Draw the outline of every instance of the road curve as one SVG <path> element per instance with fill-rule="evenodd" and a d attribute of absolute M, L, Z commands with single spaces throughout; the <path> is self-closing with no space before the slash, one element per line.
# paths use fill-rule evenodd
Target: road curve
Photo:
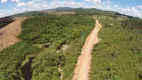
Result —
<path fill-rule="evenodd" d="M 82 49 L 81 54 L 78 59 L 78 61 L 75 68 L 74 73 L 72 80 L 88 80 L 89 78 L 88 79 L 90 67 L 91 61 L 91 57 L 92 57 L 91 53 L 92 53 L 93 46 L 99 42 L 98 33 L 102 27 L 102 25 L 98 22 L 100 21 L 96 20 L 96 24 L 94 29 L 92 31 L 88 36 L 86 39 L 85 43 Z"/>

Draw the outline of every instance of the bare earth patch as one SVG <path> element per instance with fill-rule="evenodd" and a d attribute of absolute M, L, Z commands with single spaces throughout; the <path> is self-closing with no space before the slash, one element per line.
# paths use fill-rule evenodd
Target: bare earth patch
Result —
<path fill-rule="evenodd" d="M 1 51 L 6 48 L 9 47 L 14 44 L 20 41 L 17 37 L 21 32 L 21 23 L 24 18 L 19 18 L 18 20 L 18 17 L 15 21 L 0 29 L 0 51 Z"/>
<path fill-rule="evenodd" d="M 76 12 L 55 12 L 54 14 L 58 15 L 62 15 L 71 14 L 76 14 Z"/>
<path fill-rule="evenodd" d="M 58 12 L 55 10 L 44 10 L 40 12 L 46 12 L 50 14 L 63 15 L 72 15 L 77 13 L 73 11 L 62 11 Z"/>
<path fill-rule="evenodd" d="M 92 55 L 91 55 L 94 44 L 97 44 L 99 42 L 98 33 L 102 27 L 102 25 L 98 22 L 100 21 L 96 20 L 96 25 L 94 29 L 92 31 L 88 36 L 82 49 L 81 55 L 79 56 L 78 61 L 75 68 L 74 73 L 72 80 L 88 80 L 89 72 L 90 68 L 91 60 Z"/>

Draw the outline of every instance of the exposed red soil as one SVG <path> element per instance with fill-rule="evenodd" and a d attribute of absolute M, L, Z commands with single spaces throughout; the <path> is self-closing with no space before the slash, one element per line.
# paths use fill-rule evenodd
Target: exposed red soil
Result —
<path fill-rule="evenodd" d="M 50 14 L 63 15 L 69 15 L 76 14 L 76 12 L 72 11 L 64 11 L 58 12 L 55 10 L 46 10 L 44 11 L 40 11 L 42 12 L 46 12 Z"/>
<path fill-rule="evenodd" d="M 81 55 L 79 56 L 78 61 L 75 68 L 74 72 L 74 76 L 73 76 L 72 80 L 88 80 L 89 72 L 90 68 L 91 60 L 92 55 L 91 55 L 93 47 L 93 46 L 99 42 L 98 33 L 102 27 L 102 26 L 98 21 L 97 19 L 96 22 L 96 26 L 95 27 L 89 35 L 86 40 L 84 45 L 82 49 Z"/>
<path fill-rule="evenodd" d="M 15 21 L 0 29 L 0 51 L 1 51 L 6 48 L 9 47 L 14 44 L 20 41 L 21 40 L 16 37 L 21 33 L 21 22 L 24 21 L 22 20 L 26 18 L 15 18 L 14 17 Z"/>
<path fill-rule="evenodd" d="M 72 14 L 76 14 L 76 12 L 56 12 L 52 14 L 61 15 Z"/>

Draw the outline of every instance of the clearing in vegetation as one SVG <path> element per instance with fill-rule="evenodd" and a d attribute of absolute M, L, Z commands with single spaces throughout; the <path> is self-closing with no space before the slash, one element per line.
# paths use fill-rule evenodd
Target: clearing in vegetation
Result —
<path fill-rule="evenodd" d="M 15 21 L 0 29 L 0 51 L 1 51 L 6 48 L 9 47 L 14 44 L 20 41 L 17 37 L 21 32 L 21 26 L 22 18 L 20 19 L 18 19 Z"/>
<path fill-rule="evenodd" d="M 21 68 L 24 68 L 28 64 L 29 67 L 23 70 L 27 72 L 26 74 L 30 73 L 30 77 L 29 80 L 61 80 L 59 79 L 66 80 L 70 80 L 73 78 L 75 65 L 76 65 L 78 57 L 80 54 L 83 46 L 87 37 L 94 27 L 94 20 L 91 16 L 96 16 L 95 19 L 99 20 L 103 26 L 101 30 L 98 35 L 101 39 L 98 44 L 96 44 L 92 51 L 91 68 L 88 76 L 89 76 L 88 80 L 142 80 L 142 34 L 141 29 L 142 19 L 136 18 L 130 18 L 122 17 L 119 15 L 115 15 L 115 13 L 103 11 L 92 9 L 82 9 L 78 8 L 80 9 L 75 9 L 76 15 L 65 15 L 61 16 L 52 14 L 48 14 L 35 12 L 29 13 L 25 13 L 21 16 L 27 15 L 25 16 L 32 16 L 25 20 L 22 24 L 22 31 L 19 37 L 20 40 L 21 41 L 13 45 L 0 52 L 0 80 L 22 80 L 26 79 L 23 72 Z M 31 61 L 29 57 L 36 57 Z M 66 45 L 70 47 L 62 49 Z M 88 72 L 89 70 L 88 66 L 87 68 Z M 28 63 L 30 63 L 30 67 L 29 65 Z"/>
<path fill-rule="evenodd" d="M 96 26 L 93 30 L 89 35 L 86 40 L 86 41 L 82 49 L 81 56 L 79 56 L 78 60 L 78 64 L 77 62 L 75 70 L 74 73 L 74 75 L 72 79 L 73 80 L 88 80 L 89 73 L 91 61 L 91 55 L 94 44 L 98 43 L 99 42 L 98 35 L 99 30 L 103 27 L 102 26 L 98 21 L 97 19 L 96 21 Z"/>

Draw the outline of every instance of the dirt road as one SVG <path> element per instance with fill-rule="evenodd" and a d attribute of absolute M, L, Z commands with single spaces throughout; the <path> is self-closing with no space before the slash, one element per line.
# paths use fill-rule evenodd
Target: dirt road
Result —
<path fill-rule="evenodd" d="M 16 19 L 15 21 L 0 29 L 0 51 L 1 51 L 6 48 L 9 47 L 14 44 L 20 41 L 17 37 L 21 32 L 21 23 L 23 19 L 24 18 L 19 18 L 21 19 Z"/>
<path fill-rule="evenodd" d="M 89 73 L 91 61 L 91 56 L 93 55 L 91 55 L 94 44 L 98 43 L 99 42 L 98 33 L 102 27 L 102 26 L 98 21 L 97 19 L 96 21 L 96 25 L 94 29 L 92 31 L 87 38 L 85 43 L 82 49 L 81 55 L 79 56 L 78 61 L 75 68 L 74 72 L 74 76 L 73 76 L 72 80 L 88 80 Z"/>

